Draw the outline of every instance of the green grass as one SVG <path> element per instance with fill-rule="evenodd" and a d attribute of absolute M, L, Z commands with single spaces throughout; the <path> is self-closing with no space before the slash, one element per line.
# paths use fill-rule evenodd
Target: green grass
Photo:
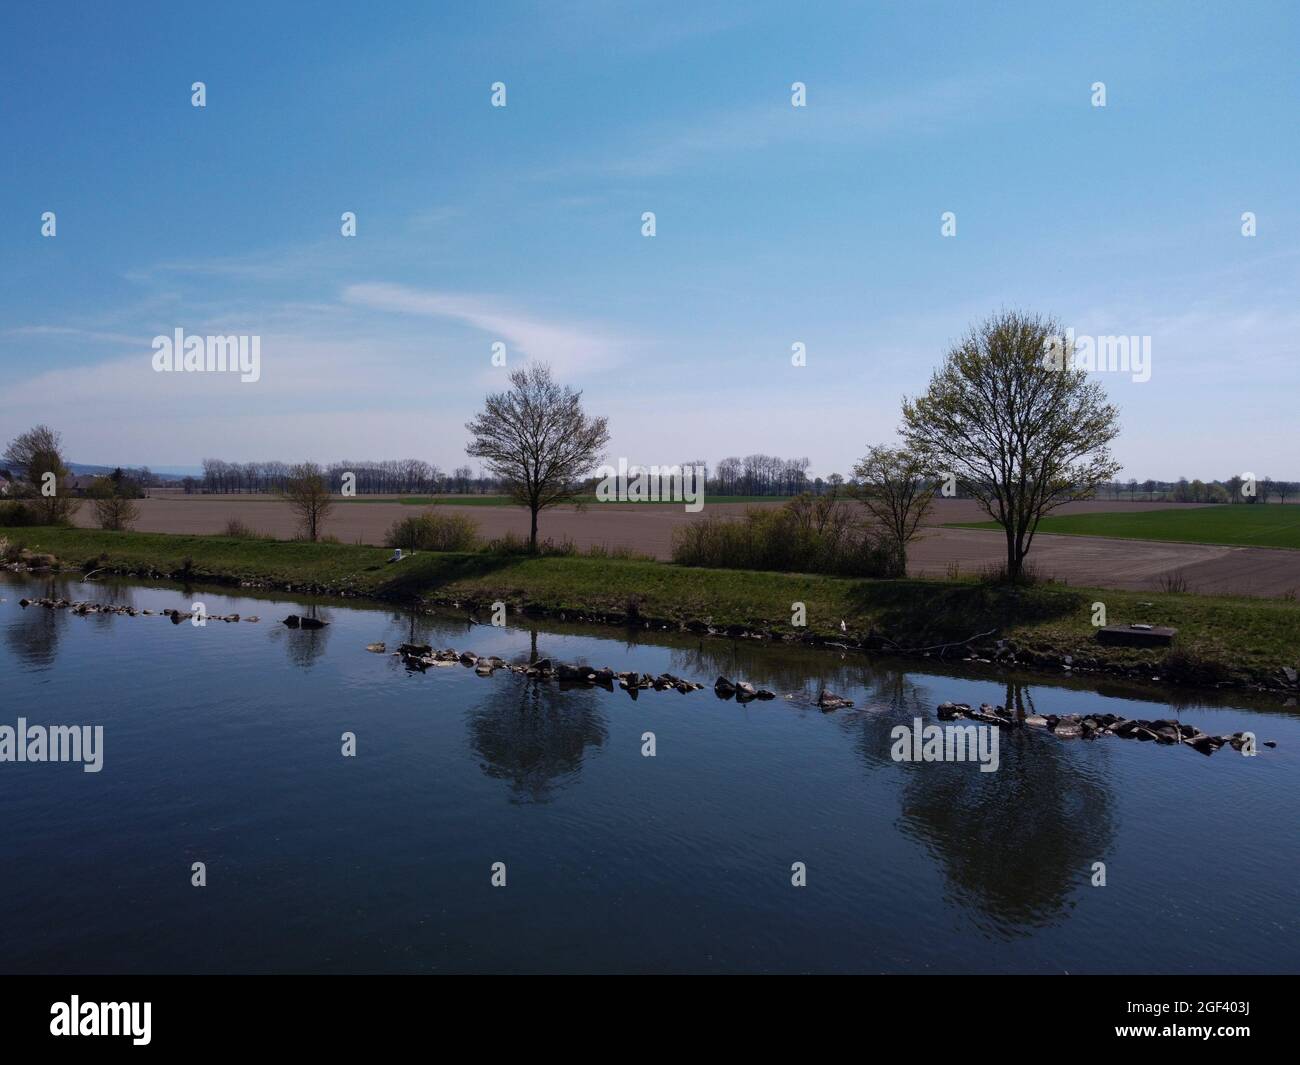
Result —
<path fill-rule="evenodd" d="M 1041 521 L 1038 531 L 1044 533 L 1094 536 L 1221 545 L 1300 549 L 1300 504 L 1237 504 L 1208 507 L 1188 507 L 1144 511 L 1048 516 Z M 1001 529 L 995 522 L 965 523 L 954 527 Z"/>
<path fill-rule="evenodd" d="M 349 545 L 49 528 L 0 529 L 0 540 L 52 555 L 71 567 L 203 582 L 246 582 L 295 591 L 359 595 L 400 602 L 488 604 L 499 599 L 519 608 L 630 620 L 706 621 L 719 628 L 734 625 L 780 635 L 812 635 L 838 640 L 843 619 L 854 638 L 875 630 L 912 649 L 962 639 L 992 628 L 1031 653 L 1067 654 L 1117 665 L 1165 661 L 1165 651 L 1106 648 L 1097 645 L 1091 619 L 1094 602 L 1104 602 L 1111 622 L 1145 621 L 1178 627 L 1178 663 L 1171 659 L 1161 672 L 1203 670 L 1203 679 L 1263 680 L 1282 666 L 1300 663 L 1300 606 L 1294 600 L 1200 596 L 1084 589 L 1048 584 L 1016 589 L 964 580 L 857 580 L 809 575 L 677 567 L 667 563 L 579 557 L 498 556 L 484 553 L 419 553 L 396 565 L 385 565 L 388 549 Z M 807 628 L 791 627 L 792 603 L 806 604 Z"/>

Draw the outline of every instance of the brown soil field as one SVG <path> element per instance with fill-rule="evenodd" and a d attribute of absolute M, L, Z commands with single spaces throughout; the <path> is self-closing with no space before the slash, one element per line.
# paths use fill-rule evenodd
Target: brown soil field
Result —
<path fill-rule="evenodd" d="M 1187 581 L 1189 592 L 1273 596 L 1300 590 L 1300 551 L 1140 541 L 1106 538 L 1039 535 L 1029 557 L 1038 574 L 1080 586 L 1156 590 L 1159 579 L 1177 573 Z M 664 560 L 670 556 L 672 531 L 678 525 L 712 514 L 742 514 L 749 504 L 711 504 L 695 515 L 676 505 L 593 504 L 582 510 L 563 508 L 542 512 L 539 535 L 559 542 L 569 538 L 580 549 L 598 545 L 626 548 Z M 289 506 L 275 498 L 242 496 L 186 496 L 181 493 L 160 493 L 141 501 L 137 531 L 209 535 L 222 533 L 228 520 L 237 518 L 259 533 L 289 539 L 297 530 Z M 910 571 L 916 575 L 945 576 L 954 565 L 962 575 L 977 574 L 1003 560 L 1004 546 L 1001 532 L 930 527 L 910 550 Z M 339 501 L 326 523 L 326 533 L 346 543 L 382 544 L 386 531 L 395 521 L 423 510 L 394 501 L 390 502 Z M 514 507 L 440 505 L 435 510 L 465 514 L 477 523 L 484 539 L 510 532 L 527 536 L 528 512 Z M 977 505 L 970 500 L 937 500 L 929 525 L 985 520 Z M 1171 506 L 1167 503 L 1093 501 L 1068 504 L 1055 513 L 1138 510 Z M 94 523 L 88 505 L 78 513 L 77 523 L 87 527 Z"/>

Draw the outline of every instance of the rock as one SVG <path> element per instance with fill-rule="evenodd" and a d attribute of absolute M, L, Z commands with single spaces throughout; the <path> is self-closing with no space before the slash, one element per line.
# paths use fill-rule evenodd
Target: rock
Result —
<path fill-rule="evenodd" d="M 19 606 L 25 608 L 31 604 L 31 600 L 27 598 L 21 598 L 19 601 Z"/>
<path fill-rule="evenodd" d="M 1060 738 L 1077 738 L 1083 736 L 1083 731 L 1081 725 L 1077 722 L 1072 720 L 1062 719 L 1057 722 L 1053 731 L 1056 736 Z"/>
<path fill-rule="evenodd" d="M 409 643 L 402 643 L 399 648 L 399 653 L 403 655 L 428 656 L 432 654 L 432 646 L 427 644 L 420 645 Z M 368 649 L 372 650 L 377 646 L 383 648 L 383 644 L 371 645 Z"/>
<path fill-rule="evenodd" d="M 963 716 L 954 702 L 945 702 L 937 707 L 937 713 L 940 720 L 953 720 Z"/>
<path fill-rule="evenodd" d="M 1300 676 L 1295 668 L 1289 667 L 1282 667 L 1281 671 L 1287 683 L 1292 686 L 1296 686 Z M 21 605 L 26 605 L 24 600 Z"/>
<path fill-rule="evenodd" d="M 304 629 L 319 629 L 324 627 L 329 623 L 319 619 L 306 617 L 299 617 L 299 626 Z"/>
<path fill-rule="evenodd" d="M 555 671 L 557 678 L 563 682 L 587 682 L 593 675 L 594 671 L 586 666 L 573 666 L 562 663 L 556 666 Z"/>
<path fill-rule="evenodd" d="M 299 616 L 291 614 L 282 621 L 283 624 L 291 628 L 299 628 L 301 620 Z M 173 616 L 175 612 L 173 611 L 168 611 L 169 616 Z"/>
<path fill-rule="evenodd" d="M 375 643 L 367 644 L 366 650 L 373 653 L 382 654 L 386 653 L 386 644 L 382 642 Z"/>
<path fill-rule="evenodd" d="M 719 676 L 715 682 L 714 688 L 715 692 L 720 698 L 729 698 L 736 693 L 736 686 L 727 678 Z"/>
<path fill-rule="evenodd" d="M 1024 724 L 1028 726 L 1043 728 L 1047 727 L 1048 723 L 1046 718 L 1040 715 L 1028 715 L 1024 720 Z"/>
<path fill-rule="evenodd" d="M 845 698 L 832 693 L 825 689 L 822 689 L 817 700 L 817 706 L 825 712 L 829 712 L 834 710 L 853 706 L 853 702 Z"/>
<path fill-rule="evenodd" d="M 775 693 L 765 689 L 758 689 L 755 694 L 757 699 L 764 701 L 775 699 Z"/>
<path fill-rule="evenodd" d="M 458 657 L 460 663 L 467 666 L 473 666 L 477 661 L 478 656 L 472 653 L 466 651 L 461 653 Z"/>

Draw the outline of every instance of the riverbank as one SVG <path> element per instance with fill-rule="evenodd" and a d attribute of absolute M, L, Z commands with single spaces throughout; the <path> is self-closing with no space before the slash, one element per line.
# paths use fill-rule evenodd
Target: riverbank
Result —
<path fill-rule="evenodd" d="M 390 565 L 388 549 L 353 545 L 57 528 L 0 529 L 11 557 L 24 550 L 29 563 L 51 563 L 66 570 L 366 598 L 427 607 L 455 605 L 479 610 L 487 622 L 493 602 L 504 602 L 510 611 L 619 624 L 674 628 L 730 636 L 808 642 L 954 660 L 971 656 L 1026 670 L 1112 673 L 1167 684 L 1296 692 L 1300 606 L 1295 600 L 1204 596 L 1076 588 L 1050 583 L 1015 589 L 971 580 L 855 580 L 809 575 L 687 568 L 664 563 L 578 556 L 537 558 L 470 553 L 421 553 Z M 1108 623 L 1147 622 L 1179 629 L 1173 649 L 1102 647 L 1093 624 L 1096 603 L 1104 604 Z M 805 625 L 795 624 L 798 605 L 803 604 Z"/>

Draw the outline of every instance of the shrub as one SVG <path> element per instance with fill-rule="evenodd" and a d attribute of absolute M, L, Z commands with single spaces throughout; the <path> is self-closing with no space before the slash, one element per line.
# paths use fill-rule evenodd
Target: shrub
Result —
<path fill-rule="evenodd" d="M 248 539 L 258 539 L 263 538 L 241 519 L 236 517 L 228 520 L 224 530 L 224 535 L 231 538 Z"/>
<path fill-rule="evenodd" d="M 16 501 L 0 502 L 0 526 L 9 527 L 26 527 L 38 525 L 38 517 L 31 508 L 21 502 Z"/>
<path fill-rule="evenodd" d="M 619 545 L 611 546 L 604 543 L 591 545 L 587 550 L 586 555 L 591 558 L 606 559 L 624 561 L 655 561 L 653 556 L 638 552 L 626 545 Z"/>
<path fill-rule="evenodd" d="M 549 538 L 538 543 L 536 552 L 531 551 L 527 538 L 511 530 L 489 542 L 484 549 L 486 553 L 500 555 L 528 555 L 566 557 L 575 555 L 579 552 L 572 540 L 566 537 L 558 543 Z"/>
<path fill-rule="evenodd" d="M 130 529 L 139 516 L 139 506 L 129 497 L 117 494 L 110 490 L 102 490 L 92 499 L 97 523 L 102 530 L 119 531 Z"/>
<path fill-rule="evenodd" d="M 408 550 L 443 551 L 467 551 L 475 549 L 479 543 L 477 523 L 467 516 L 459 514 L 444 515 L 427 512 L 404 518 L 394 523 L 385 538 L 386 546 Z"/>
<path fill-rule="evenodd" d="M 1014 577 L 1009 575 L 1007 561 L 1002 561 L 985 565 L 980 571 L 979 580 L 985 584 L 1000 585 L 1015 584 L 1023 586 L 1030 586 L 1042 583 L 1043 579 L 1036 566 L 1029 562 L 1023 562 L 1018 576 Z"/>
<path fill-rule="evenodd" d="M 1185 576 L 1178 572 L 1170 572 L 1157 578 L 1156 585 L 1159 590 L 1168 594 L 1185 594 L 1190 590 Z"/>
<path fill-rule="evenodd" d="M 1167 652 L 1160 666 L 1160 672 L 1165 677 L 1179 683 L 1192 684 L 1207 687 L 1229 679 L 1230 671 L 1224 663 L 1200 653 L 1180 647 L 1176 647 Z"/>
<path fill-rule="evenodd" d="M 740 520 L 712 515 L 679 527 L 674 531 L 672 558 L 679 565 L 831 574 L 845 576 L 888 577 L 901 575 L 901 557 L 875 527 L 862 524 L 843 503 L 827 507 L 810 506 L 807 500 L 797 498 L 778 509 L 749 507 Z"/>

